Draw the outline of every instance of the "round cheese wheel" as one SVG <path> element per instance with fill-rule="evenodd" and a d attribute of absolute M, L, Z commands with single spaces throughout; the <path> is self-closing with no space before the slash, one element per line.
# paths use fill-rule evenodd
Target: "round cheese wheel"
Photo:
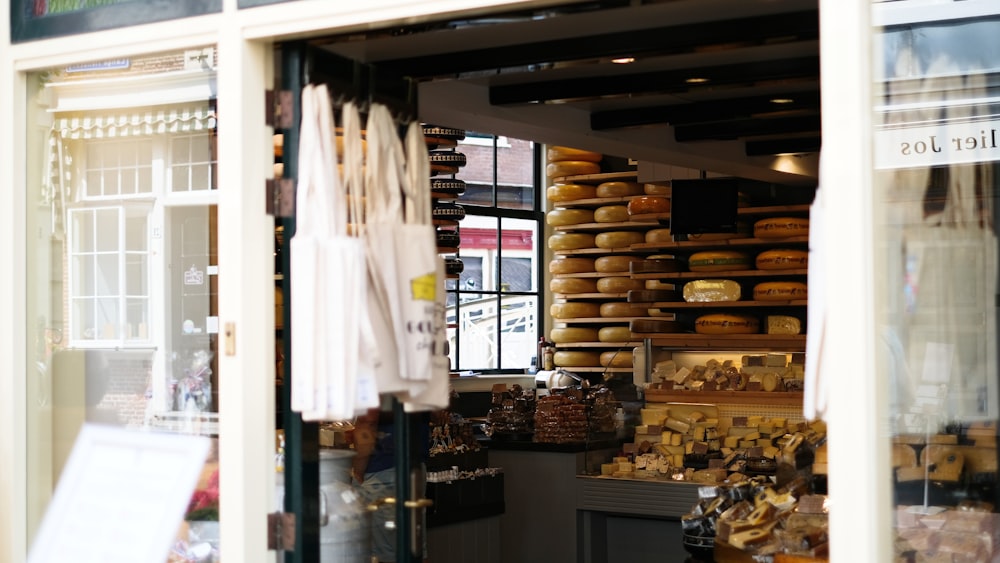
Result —
<path fill-rule="evenodd" d="M 696 333 L 703 334 L 754 334 L 759 332 L 760 324 L 758 319 L 752 316 L 723 313 L 715 313 L 698 317 L 695 321 L 694 327 Z"/>
<path fill-rule="evenodd" d="M 595 260 L 595 271 L 603 273 L 615 273 L 628 272 L 632 263 L 642 260 L 634 256 L 603 256 Z"/>
<path fill-rule="evenodd" d="M 600 305 L 599 316 L 606 318 L 619 318 L 643 316 L 645 312 L 644 309 L 637 308 L 630 303 L 618 301 L 620 302 L 607 302 Z"/>
<path fill-rule="evenodd" d="M 775 372 L 769 371 L 761 374 L 761 387 L 764 392 L 772 392 L 776 391 L 781 380 L 779 375 Z"/>
<path fill-rule="evenodd" d="M 599 329 L 598 338 L 600 342 L 627 342 L 631 340 L 631 329 L 627 326 L 609 326 Z"/>
<path fill-rule="evenodd" d="M 645 243 L 666 243 L 673 242 L 673 237 L 669 228 L 657 228 L 645 232 Z"/>
<path fill-rule="evenodd" d="M 656 196 L 641 196 L 630 199 L 627 205 L 628 210 L 631 215 L 658 213 L 665 213 L 670 211 L 670 201 L 666 197 Z"/>
<path fill-rule="evenodd" d="M 633 367 L 633 355 L 631 350 L 619 350 L 615 351 L 608 351 L 601 353 L 599 359 L 601 366 L 612 368 L 629 368 Z"/>
<path fill-rule="evenodd" d="M 596 235 L 595 239 L 595 243 L 598 248 L 609 249 L 614 249 L 627 248 L 631 245 L 643 242 L 644 238 L 643 233 L 632 231 L 608 231 Z"/>
<path fill-rule="evenodd" d="M 631 273 L 669 273 L 681 271 L 683 263 L 677 258 L 671 256 L 663 258 L 654 258 L 650 257 L 639 262 L 633 263 L 630 267 Z"/>
<path fill-rule="evenodd" d="M 649 290 L 663 290 L 672 291 L 676 290 L 676 284 L 670 282 L 659 280 L 652 279 L 650 280 L 645 280 L 645 285 L 644 289 Z"/>
<path fill-rule="evenodd" d="M 808 299 L 807 284 L 801 282 L 783 281 L 775 281 L 773 282 L 763 282 L 754 286 L 753 293 L 753 297 L 755 301 L 774 301 L 797 300 Z"/>
<path fill-rule="evenodd" d="M 668 196 L 671 194 L 671 186 L 668 184 L 663 184 L 647 183 L 643 186 L 645 195 Z"/>
<path fill-rule="evenodd" d="M 681 292 L 674 290 L 633 290 L 628 292 L 627 300 L 631 303 L 643 303 L 670 302 L 679 301 L 681 298 Z"/>
<path fill-rule="evenodd" d="M 598 162 L 603 159 L 603 154 L 601 153 L 563 146 L 552 145 L 547 148 L 546 154 L 548 162 L 567 161 L 579 161 Z"/>
<path fill-rule="evenodd" d="M 546 191 L 546 196 L 549 202 L 559 203 L 592 198 L 596 197 L 596 190 L 594 186 L 582 184 L 562 183 L 564 184 L 556 184 L 548 187 Z"/>
<path fill-rule="evenodd" d="M 643 280 L 633 280 L 628 277 L 619 277 L 605 277 L 597 280 L 597 291 L 603 293 L 625 293 L 631 290 L 643 289 L 644 285 Z"/>
<path fill-rule="evenodd" d="M 597 292 L 597 285 L 596 280 L 584 278 L 558 278 L 550 280 L 549 284 L 551 292 L 559 294 L 568 294 L 591 293 Z"/>
<path fill-rule="evenodd" d="M 566 274 L 595 272 L 595 260 L 591 258 L 575 257 L 565 257 L 552 260 L 549 263 L 549 272 L 553 274 Z"/>
<path fill-rule="evenodd" d="M 773 249 L 759 253 L 755 260 L 757 269 L 766 270 L 774 270 L 803 269 L 808 267 L 808 251 L 795 249 Z"/>
<path fill-rule="evenodd" d="M 597 191 L 598 197 L 623 197 L 643 194 L 643 185 L 634 182 L 611 181 L 602 183 L 597 186 Z"/>
<path fill-rule="evenodd" d="M 546 174 L 548 178 L 555 178 L 582 175 L 596 174 L 600 172 L 600 165 L 595 162 L 576 160 L 561 161 L 549 162 L 546 166 Z"/>
<path fill-rule="evenodd" d="M 754 224 L 753 231 L 754 237 L 759 238 L 781 238 L 797 236 L 804 236 L 808 235 L 809 229 L 809 219 L 797 217 L 775 217 L 773 218 L 761 219 Z"/>
<path fill-rule="evenodd" d="M 554 343 L 559 344 L 585 342 L 598 342 L 598 329 L 589 327 L 557 327 L 550 330 L 550 340 Z"/>
<path fill-rule="evenodd" d="M 550 236 L 548 240 L 548 245 L 551 250 L 570 250 L 588 248 L 593 248 L 595 245 L 595 235 L 587 233 L 557 233 Z"/>
<path fill-rule="evenodd" d="M 673 333 L 680 332 L 682 328 L 681 324 L 673 320 L 651 319 L 633 319 L 630 323 L 630 330 L 634 333 Z"/>
<path fill-rule="evenodd" d="M 629 214 L 625 205 L 610 205 L 597 208 L 593 213 L 594 221 L 600 223 L 625 222 L 629 220 Z"/>
<path fill-rule="evenodd" d="M 693 253 L 688 260 L 688 268 L 692 271 L 717 271 L 746 270 L 751 268 L 752 261 L 749 255 L 743 252 L 726 250 L 714 250 Z"/>
<path fill-rule="evenodd" d="M 599 316 L 599 306 L 597 303 L 583 302 L 569 302 L 565 303 L 555 303 L 550 306 L 550 313 L 553 318 L 558 319 L 589 318 L 593 318 Z"/>
<path fill-rule="evenodd" d="M 684 285 L 682 292 L 685 302 L 713 302 L 738 301 L 742 294 L 742 289 L 739 283 L 732 280 L 714 279 L 708 280 L 696 280 L 688 282 Z"/>
<path fill-rule="evenodd" d="M 549 226 L 560 226 L 575 225 L 594 222 L 595 214 L 593 210 L 580 208 L 568 208 L 566 209 L 555 209 L 551 210 L 546 213 L 546 221 Z"/>
<path fill-rule="evenodd" d="M 597 352 L 587 351 L 573 351 L 559 350 L 554 353 L 553 358 L 553 363 L 559 367 L 598 367 L 600 364 L 600 357 Z"/>

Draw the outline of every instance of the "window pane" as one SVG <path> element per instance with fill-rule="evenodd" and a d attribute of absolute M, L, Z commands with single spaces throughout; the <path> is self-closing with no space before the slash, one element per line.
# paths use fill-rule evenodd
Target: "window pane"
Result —
<path fill-rule="evenodd" d="M 72 237 L 73 249 L 77 252 L 91 252 L 95 250 L 94 237 L 94 227 L 93 212 L 89 210 L 75 210 L 71 212 Z"/>
<path fill-rule="evenodd" d="M 100 196 L 102 192 L 103 174 L 99 171 L 90 170 L 86 174 L 87 183 L 86 186 L 86 195 L 92 197 Z"/>
<path fill-rule="evenodd" d="M 96 300 L 96 328 L 99 332 L 99 338 L 103 340 L 111 340 L 119 338 L 118 330 L 119 318 L 119 303 L 118 299 L 100 298 Z"/>
<path fill-rule="evenodd" d="M 102 254 L 96 257 L 96 281 L 95 293 L 99 296 L 116 296 L 120 293 L 119 280 L 119 256 L 115 254 L 110 255 Z"/>
<path fill-rule="evenodd" d="M 502 208 L 521 209 L 529 210 L 534 208 L 534 142 L 500 137 L 497 144 L 497 206 Z"/>
<path fill-rule="evenodd" d="M 459 142 L 458 146 L 455 150 L 465 155 L 466 163 L 454 177 L 466 182 L 466 189 L 458 201 L 464 205 L 473 205 L 492 206 L 494 201 L 494 195 L 493 191 L 495 167 L 493 136 L 474 132 L 467 132 L 465 140 Z"/>
<path fill-rule="evenodd" d="M 499 310 L 499 301 L 497 296 L 480 294 L 463 294 L 460 299 L 457 322 L 460 334 L 458 345 L 452 346 L 451 357 L 454 365 L 456 350 L 459 355 L 459 369 L 497 369 L 497 314 Z"/>
<path fill-rule="evenodd" d="M 530 366 L 532 361 L 535 357 L 537 348 L 537 320 L 538 298 L 534 296 L 520 296 L 510 295 L 501 297 L 501 312 L 500 325 L 501 329 L 500 352 L 500 369 L 522 369 Z"/>
<path fill-rule="evenodd" d="M 499 277 L 501 291 L 535 291 L 537 275 L 535 260 L 537 239 L 537 228 L 538 224 L 534 221 L 504 218 L 501 222 L 502 228 Z"/>
<path fill-rule="evenodd" d="M 148 257 L 143 254 L 127 254 L 126 259 L 126 294 L 130 296 L 143 295 L 148 295 Z"/>
<path fill-rule="evenodd" d="M 208 164 L 199 164 L 191 166 L 191 189 L 196 190 L 206 190 L 210 188 L 210 168 Z"/>
<path fill-rule="evenodd" d="M 130 214 L 125 220 L 126 251 L 142 251 L 146 250 L 148 244 L 146 226 L 147 222 L 144 210 L 140 215 Z"/>
<path fill-rule="evenodd" d="M 89 297 L 95 295 L 95 259 L 94 255 L 73 256 L 71 267 L 72 275 L 72 296 Z"/>
<path fill-rule="evenodd" d="M 71 331 L 73 340 L 92 340 L 96 338 L 96 334 L 94 328 L 95 324 L 94 309 L 94 300 L 89 298 L 76 298 L 71 301 L 72 308 L 71 312 L 72 324 L 72 329 Z"/>
<path fill-rule="evenodd" d="M 119 234 L 119 211 L 116 209 L 102 209 L 95 212 L 96 228 L 96 250 L 100 252 L 106 252 L 110 251 L 115 252 L 120 249 Z"/>
<path fill-rule="evenodd" d="M 149 338 L 148 308 L 149 304 L 147 299 L 133 299 L 126 299 L 126 339 L 143 341 Z"/>

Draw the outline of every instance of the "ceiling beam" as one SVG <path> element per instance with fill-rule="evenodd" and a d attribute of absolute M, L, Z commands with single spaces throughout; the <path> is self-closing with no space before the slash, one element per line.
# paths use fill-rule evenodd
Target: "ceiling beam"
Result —
<path fill-rule="evenodd" d="M 685 142 L 709 140 L 730 140 L 748 137 L 782 135 L 797 133 L 817 133 L 821 131 L 821 117 L 817 115 L 762 119 L 742 119 L 729 121 L 676 126 L 674 130 L 674 137 L 676 142 Z"/>

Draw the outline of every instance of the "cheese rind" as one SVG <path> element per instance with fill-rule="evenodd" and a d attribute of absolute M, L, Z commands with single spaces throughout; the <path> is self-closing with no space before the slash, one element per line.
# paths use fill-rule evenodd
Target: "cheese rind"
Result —
<path fill-rule="evenodd" d="M 563 274 L 580 273 L 595 272 L 595 260 L 591 258 L 573 257 L 553 259 L 549 263 L 549 272 L 556 275 Z"/>
<path fill-rule="evenodd" d="M 632 264 L 643 261 L 642 259 L 634 256 L 625 256 L 615 255 L 613 256 L 604 256 L 597 258 L 594 262 L 594 271 L 604 273 L 620 273 L 629 272 Z"/>
<path fill-rule="evenodd" d="M 731 280 L 717 279 L 706 279 L 704 280 L 696 280 L 686 283 L 683 288 L 683 297 L 686 302 L 714 302 L 737 301 L 741 298 L 741 286 L 736 282 Z"/>
<path fill-rule="evenodd" d="M 645 313 L 645 309 L 633 307 L 632 303 L 624 302 L 608 302 L 600 305 L 599 312 L 600 317 L 613 318 L 634 317 L 643 316 Z"/>
<path fill-rule="evenodd" d="M 670 211 L 670 200 L 665 197 L 657 196 L 640 196 L 630 200 L 627 206 L 629 214 L 633 215 L 657 213 L 665 213 Z"/>
<path fill-rule="evenodd" d="M 553 355 L 553 362 L 556 366 L 563 367 L 596 367 L 600 365 L 600 356 L 598 353 L 589 351 L 572 351 L 558 350 Z"/>
<path fill-rule="evenodd" d="M 644 193 L 643 185 L 634 182 L 614 181 L 610 181 L 599 184 L 596 189 L 598 196 L 602 198 L 615 197 L 621 197 L 639 195 Z"/>
<path fill-rule="evenodd" d="M 590 327 L 555 327 L 550 330 L 550 340 L 554 343 L 559 344 L 585 342 L 594 342 L 598 340 L 598 330 Z"/>
<path fill-rule="evenodd" d="M 601 223 L 606 223 L 625 222 L 629 220 L 627 208 L 625 205 L 611 205 L 600 207 L 593 211 L 592 216 L 594 222 Z M 598 197 L 607 197 L 600 195 L 600 191 L 598 191 Z"/>
<path fill-rule="evenodd" d="M 567 294 L 590 293 L 597 292 L 597 280 L 585 278 L 555 278 L 550 281 L 550 291 L 557 294 Z"/>
<path fill-rule="evenodd" d="M 612 326 L 610 327 L 603 327 L 598 330 L 598 340 L 601 342 L 628 342 L 631 338 L 631 332 L 628 326 Z"/>
<path fill-rule="evenodd" d="M 651 229 L 645 233 L 645 243 L 668 243 L 673 241 L 673 237 L 669 228 L 658 228 L 656 229 Z"/>
<path fill-rule="evenodd" d="M 551 316 L 557 319 L 590 318 L 599 316 L 600 305 L 596 303 L 586 302 L 568 302 L 566 303 L 555 303 L 550 306 L 550 312 Z"/>
<path fill-rule="evenodd" d="M 604 158 L 602 153 L 564 146 L 552 145 L 547 148 L 546 157 L 548 162 L 571 161 L 578 161 L 599 162 Z"/>
<path fill-rule="evenodd" d="M 626 248 L 633 244 L 643 243 L 644 239 L 643 233 L 632 231 L 610 231 L 601 233 L 595 235 L 595 244 L 598 248 L 609 249 L 613 249 Z"/>
<path fill-rule="evenodd" d="M 588 233 L 557 233 L 550 236 L 548 240 L 548 245 L 551 250 L 574 250 L 595 247 L 595 243 L 596 239 L 595 235 Z"/>
<path fill-rule="evenodd" d="M 604 367 L 621 368 L 629 368 L 633 367 L 633 355 L 631 350 L 613 350 L 601 353 L 599 359 L 600 365 Z"/>
<path fill-rule="evenodd" d="M 548 178 L 557 178 L 571 176 L 595 174 L 600 173 L 600 166 L 597 162 L 593 162 L 580 160 L 560 160 L 562 161 L 549 162 L 546 166 L 546 174 Z"/>
<path fill-rule="evenodd" d="M 565 209 L 553 209 L 546 214 L 546 223 L 551 226 L 562 226 L 575 225 L 585 223 L 590 223 L 595 221 L 595 211 L 589 209 L 579 208 L 567 208 Z"/>
<path fill-rule="evenodd" d="M 645 288 L 644 280 L 634 280 L 629 277 L 610 276 L 598 279 L 596 285 L 598 292 L 605 293 L 626 293 L 632 290 L 640 290 Z"/>

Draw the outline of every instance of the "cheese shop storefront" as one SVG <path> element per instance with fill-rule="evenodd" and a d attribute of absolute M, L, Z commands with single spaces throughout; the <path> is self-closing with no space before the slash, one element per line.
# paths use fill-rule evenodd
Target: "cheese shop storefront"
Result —
<path fill-rule="evenodd" d="M 296 105 L 283 97 L 291 65 L 281 47 L 305 39 L 311 40 L 446 21 L 501 22 L 570 5 L 626 13 L 621 3 L 493 0 L 375 1 L 354 5 L 306 0 L 198 0 L 174 3 L 131 1 L 73 3 L 14 1 L 0 19 L 0 114 L 8 125 L 0 133 L 0 218 L 6 234 L 0 238 L 0 294 L 8 321 L 0 324 L 0 490 L 0 563 L 22 563 L 45 531 L 42 526 L 80 428 L 91 422 L 155 435 L 203 436 L 208 442 L 193 478 L 202 504 L 183 506 L 185 526 L 166 525 L 176 561 L 319 561 L 314 545 L 282 545 L 280 509 L 320 514 L 320 495 L 302 491 L 302 506 L 278 498 L 276 463 L 282 364 L 275 216 L 283 206 L 274 133 Z M 998 471 L 997 205 L 1000 122 L 997 117 L 1000 12 L 992 2 L 853 1 L 669 2 L 680 19 L 711 23 L 729 11 L 776 9 L 819 17 L 817 49 L 822 61 L 822 152 L 814 170 L 807 156 L 771 160 L 720 150 L 719 138 L 681 149 L 667 137 L 605 133 L 577 114 L 556 114 L 564 134 L 546 129 L 542 110 L 563 111 L 559 103 L 514 103 L 454 125 L 489 133 L 510 119 L 526 140 L 586 148 L 664 166 L 735 175 L 751 166 L 762 178 L 793 177 L 815 187 L 808 238 L 809 288 L 801 415 L 827 423 L 828 542 L 810 561 L 992 561 L 1000 551 Z M 479 96 L 448 83 L 472 73 L 446 70 L 418 89 L 417 119 L 451 127 L 448 116 Z M 168 488 L 143 487 L 145 474 L 123 456 L 107 463 L 108 470 L 132 467 L 104 497 L 156 498 Z M 519 530 L 500 528 L 499 535 L 470 541 L 503 561 L 503 542 L 519 542 Z M 575 88 L 563 100 L 588 97 L 572 65 L 550 64 Z M 74 540 L 112 552 L 120 539 L 108 534 Z M 721 51 L 707 70 L 739 71 L 740 62 Z M 517 50 L 518 37 L 490 35 L 485 24 L 479 36 Z M 378 40 L 352 53 L 358 60 L 378 56 Z M 539 497 L 530 490 L 506 490 L 524 503 Z M 190 551 L 192 538 L 209 547 L 197 557 Z M 300 427 L 288 440 L 317 440 Z M 291 455 L 277 464 L 316 462 Z M 610 48 L 593 58 L 627 55 Z M 562 538 L 579 523 L 561 522 Z M 556 482 L 539 484 L 552 497 Z M 293 137 L 281 149 L 296 151 Z"/>

